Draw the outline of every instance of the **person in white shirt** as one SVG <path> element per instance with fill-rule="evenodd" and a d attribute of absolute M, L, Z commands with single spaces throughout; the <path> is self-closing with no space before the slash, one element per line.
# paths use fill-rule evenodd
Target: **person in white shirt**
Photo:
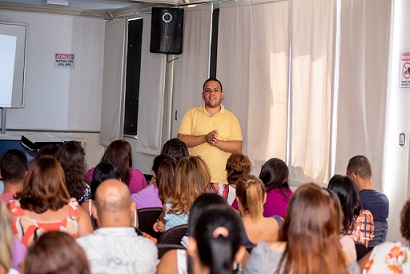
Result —
<path fill-rule="evenodd" d="M 136 208 L 135 203 L 131 200 L 131 196 L 127 185 L 116 179 L 108 179 L 99 186 L 96 191 L 95 200 L 92 206 L 92 212 L 97 221 L 99 228 L 92 234 L 77 239 L 77 241 L 84 249 L 90 263 L 92 273 L 142 273 L 147 274 L 156 272 L 156 265 L 158 254 L 157 247 L 149 240 L 141 236 L 138 236 L 135 229 L 132 225 Z"/>

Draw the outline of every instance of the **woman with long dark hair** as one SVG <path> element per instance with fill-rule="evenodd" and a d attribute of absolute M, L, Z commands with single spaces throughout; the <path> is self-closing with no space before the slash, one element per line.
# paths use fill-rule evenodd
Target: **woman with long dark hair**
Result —
<path fill-rule="evenodd" d="M 337 210 L 328 192 L 313 183 L 309 183 L 299 187 L 289 201 L 289 207 L 286 213 L 283 226 L 280 233 L 278 242 L 261 242 L 253 249 L 250 258 L 245 267 L 245 273 L 262 273 L 266 274 L 273 273 L 313 274 L 322 273 L 360 273 L 360 269 L 356 261 L 353 261 L 349 255 L 343 251 L 339 241 L 340 223 Z"/>

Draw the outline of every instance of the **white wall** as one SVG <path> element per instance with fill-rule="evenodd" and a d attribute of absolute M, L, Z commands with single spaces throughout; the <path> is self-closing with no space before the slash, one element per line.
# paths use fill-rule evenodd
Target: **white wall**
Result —
<path fill-rule="evenodd" d="M 389 198 L 390 202 L 389 225 L 387 240 L 401 240 L 405 242 L 400 234 L 400 213 L 403 206 L 409 195 L 409 152 L 410 122 L 408 118 L 410 114 L 410 88 L 400 88 L 399 83 L 402 65 L 400 61 L 400 53 L 406 49 L 410 53 L 410 30 L 407 26 L 407 16 L 410 11 L 410 2 L 405 0 L 395 0 L 393 14 L 394 21 L 392 25 L 391 54 L 389 93 L 387 128 L 386 134 L 387 140 L 385 149 L 386 151 L 384 162 L 384 167 L 383 190 Z M 407 139 L 407 144 L 403 147 L 399 147 L 399 133 L 405 132 Z"/>
<path fill-rule="evenodd" d="M 76 131 L 99 131 L 100 127 L 103 53 L 104 45 L 104 19 L 32 13 L 0 11 L 0 21 L 5 22 L 27 23 L 29 27 L 27 60 L 26 67 L 25 96 L 25 107 L 20 109 L 11 109 L 7 111 L 7 119 L 6 124 L 8 129 L 26 129 Z M 69 53 L 75 55 L 74 69 L 55 67 L 55 53 Z"/>

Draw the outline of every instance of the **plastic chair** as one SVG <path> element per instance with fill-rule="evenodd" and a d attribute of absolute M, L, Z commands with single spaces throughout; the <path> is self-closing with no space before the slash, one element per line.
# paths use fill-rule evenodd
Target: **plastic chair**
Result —
<path fill-rule="evenodd" d="M 158 244 L 166 244 L 181 245 L 181 240 L 187 231 L 187 223 L 183 225 L 176 226 L 174 227 L 169 229 L 162 233 L 158 240 Z"/>
<path fill-rule="evenodd" d="M 384 242 L 385 242 L 386 237 L 388 229 L 388 225 L 387 222 L 374 221 L 374 237 L 370 242 L 369 240 L 368 248 L 370 252 L 375 246 Z"/>
<path fill-rule="evenodd" d="M 182 245 L 168 244 L 157 244 L 158 254 L 158 259 L 162 259 L 161 258 L 167 251 L 175 249 L 185 249 Z"/>
<path fill-rule="evenodd" d="M 154 223 L 158 220 L 160 215 L 162 212 L 162 208 L 160 207 L 154 207 L 152 208 L 146 208 L 138 209 L 137 212 L 138 218 L 139 228 L 141 231 L 146 233 L 157 239 L 160 237 L 161 233 L 153 231 L 153 227 Z"/>

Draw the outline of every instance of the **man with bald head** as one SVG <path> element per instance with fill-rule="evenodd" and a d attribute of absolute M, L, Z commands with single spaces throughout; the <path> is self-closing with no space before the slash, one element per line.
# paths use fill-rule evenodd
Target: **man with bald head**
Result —
<path fill-rule="evenodd" d="M 128 187 L 120 181 L 115 179 L 107 179 L 96 189 L 95 200 L 92 206 L 92 212 L 97 221 L 99 228 L 95 230 L 93 234 L 83 237 L 77 239 L 78 243 L 82 246 L 86 253 L 91 266 L 92 273 L 156 273 L 157 250 L 156 246 L 149 240 L 137 235 L 136 231 L 132 226 L 136 210 L 136 204 L 132 201 Z"/>

